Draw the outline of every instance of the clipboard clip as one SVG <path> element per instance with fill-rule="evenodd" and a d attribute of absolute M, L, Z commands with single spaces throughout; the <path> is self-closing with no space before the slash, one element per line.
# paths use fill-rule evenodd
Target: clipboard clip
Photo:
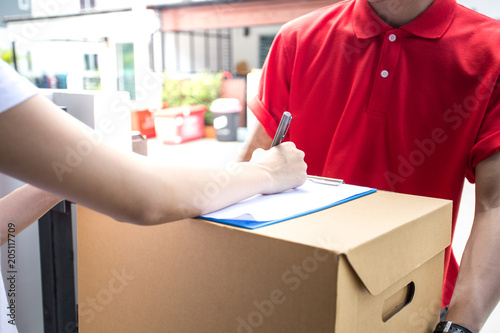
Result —
<path fill-rule="evenodd" d="M 313 182 L 328 185 L 337 186 L 343 184 L 344 184 L 344 180 L 340 179 L 330 178 L 325 177 L 315 176 L 308 175 L 307 178 Z"/>

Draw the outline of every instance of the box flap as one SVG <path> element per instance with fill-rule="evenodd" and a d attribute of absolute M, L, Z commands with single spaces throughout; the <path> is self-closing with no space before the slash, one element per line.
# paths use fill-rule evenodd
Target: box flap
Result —
<path fill-rule="evenodd" d="M 380 293 L 403 277 L 429 260 L 446 248 L 451 243 L 451 226 L 452 206 L 451 201 L 439 200 L 436 206 L 422 215 L 419 211 L 419 201 L 424 201 L 429 198 L 410 196 L 413 203 L 409 216 L 400 215 L 400 222 L 397 227 L 344 252 L 349 262 L 371 294 L 376 295 Z M 395 207 L 395 211 L 400 210 Z"/>
<path fill-rule="evenodd" d="M 451 224 L 452 202 L 447 200 L 388 192 L 379 190 L 374 194 L 334 207 L 295 219 L 247 232 L 313 246 L 346 256 L 349 262 L 369 291 L 375 296 L 393 283 L 430 259 L 449 245 L 451 241 Z"/>

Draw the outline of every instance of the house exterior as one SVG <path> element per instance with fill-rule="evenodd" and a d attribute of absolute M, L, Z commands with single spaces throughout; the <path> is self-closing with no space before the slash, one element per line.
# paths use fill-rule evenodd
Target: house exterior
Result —
<path fill-rule="evenodd" d="M 166 72 L 189 72 L 221 70 L 226 70 L 234 73 L 238 64 L 245 62 L 249 69 L 261 67 L 270 45 L 272 41 L 282 24 L 318 8 L 334 3 L 339 0 L 320 0 L 298 1 L 276 0 L 253 0 L 249 1 L 184 1 L 180 3 L 164 3 L 147 6 L 158 12 L 161 20 L 162 41 L 164 53 L 162 67 Z"/>
<path fill-rule="evenodd" d="M 8 0 L 0 2 L 0 10 L 1 16 L 12 15 L 23 15 L 31 13 L 31 4 L 29 0 Z M 5 28 L 7 23 L 0 19 L 0 28 Z"/>
<path fill-rule="evenodd" d="M 6 33 L 18 55 L 18 71 L 31 79 L 41 87 L 46 88 L 121 90 L 129 91 L 132 100 L 136 101 L 136 107 L 150 107 L 161 92 L 161 79 L 151 71 L 150 58 L 150 45 L 153 34 L 160 26 L 153 10 L 147 10 L 142 3 L 139 7 L 134 1 L 94 0 L 57 0 L 47 1 L 33 0 L 30 15 L 5 16 L 4 20 L 7 24 Z M 65 85 L 59 86 L 61 80 Z"/>
<path fill-rule="evenodd" d="M 124 0 L 4 0 L 0 6 L 0 14 L 6 27 L 0 35 L 0 48 L 11 48 L 16 51 L 17 69 L 42 87 L 81 89 L 127 90 L 138 108 L 150 108 L 158 106 L 161 87 L 156 83 L 161 82 L 163 73 L 185 73 L 228 71 L 238 75 L 242 66 L 248 70 L 261 67 L 273 38 L 283 23 L 318 8 L 332 4 L 338 0 L 147 0 L 138 1 Z M 496 18 L 500 18 L 500 3 L 486 0 L 458 0 L 462 3 Z"/>
<path fill-rule="evenodd" d="M 6 26 L 6 35 L 17 55 L 17 68 L 19 72 L 30 78 L 40 87 L 53 88 L 118 90 L 128 90 L 136 108 L 156 108 L 160 101 L 162 73 L 185 73 L 229 71 L 235 73 L 237 63 L 245 63 L 249 70 L 261 66 L 270 44 L 281 24 L 307 12 L 331 3 L 331 0 L 291 1 L 297 4 L 290 7 L 290 1 L 281 0 L 191 1 L 164 1 L 159 3 L 152 0 L 141 1 L 93 0 L 32 0 L 29 14 L 3 16 Z M 6 0 L 11 3 L 16 0 Z"/>
<path fill-rule="evenodd" d="M 29 0 L 17 0 L 15 1 L 4 1 L 0 2 L 0 16 L 7 15 L 20 15 L 27 14 L 31 12 L 31 8 Z M 9 63 L 14 61 L 12 46 L 11 48 L 11 41 L 7 38 L 6 29 L 6 23 L 0 17 L 0 57 Z"/>

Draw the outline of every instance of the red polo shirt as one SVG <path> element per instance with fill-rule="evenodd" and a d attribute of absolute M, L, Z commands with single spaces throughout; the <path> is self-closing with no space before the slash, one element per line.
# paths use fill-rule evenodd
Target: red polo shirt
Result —
<path fill-rule="evenodd" d="M 403 193 L 450 199 L 454 201 L 453 224 L 454 229 L 465 175 L 473 183 L 474 168 L 481 161 L 500 149 L 500 94 L 498 86 L 500 70 L 500 23 L 457 4 L 454 0 L 437 0 L 422 14 L 407 25 L 394 29 L 379 18 L 366 0 L 347 0 L 324 8 L 286 24 L 275 39 L 264 68 L 258 96 L 248 104 L 270 136 L 274 135 L 283 111 L 290 111 L 293 116 L 288 138 L 306 153 L 309 174 L 341 178 L 350 183 Z M 449 303 L 457 276 L 458 265 L 449 248 L 446 253 L 443 306 Z"/>

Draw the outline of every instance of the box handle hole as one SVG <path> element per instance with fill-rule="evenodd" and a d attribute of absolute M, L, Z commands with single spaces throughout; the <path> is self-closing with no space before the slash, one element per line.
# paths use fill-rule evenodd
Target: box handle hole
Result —
<path fill-rule="evenodd" d="M 382 318 L 383 322 L 386 322 L 399 312 L 410 303 L 413 299 L 415 292 L 415 286 L 414 282 L 410 282 L 410 283 L 394 294 L 385 300 L 382 311 Z"/>

